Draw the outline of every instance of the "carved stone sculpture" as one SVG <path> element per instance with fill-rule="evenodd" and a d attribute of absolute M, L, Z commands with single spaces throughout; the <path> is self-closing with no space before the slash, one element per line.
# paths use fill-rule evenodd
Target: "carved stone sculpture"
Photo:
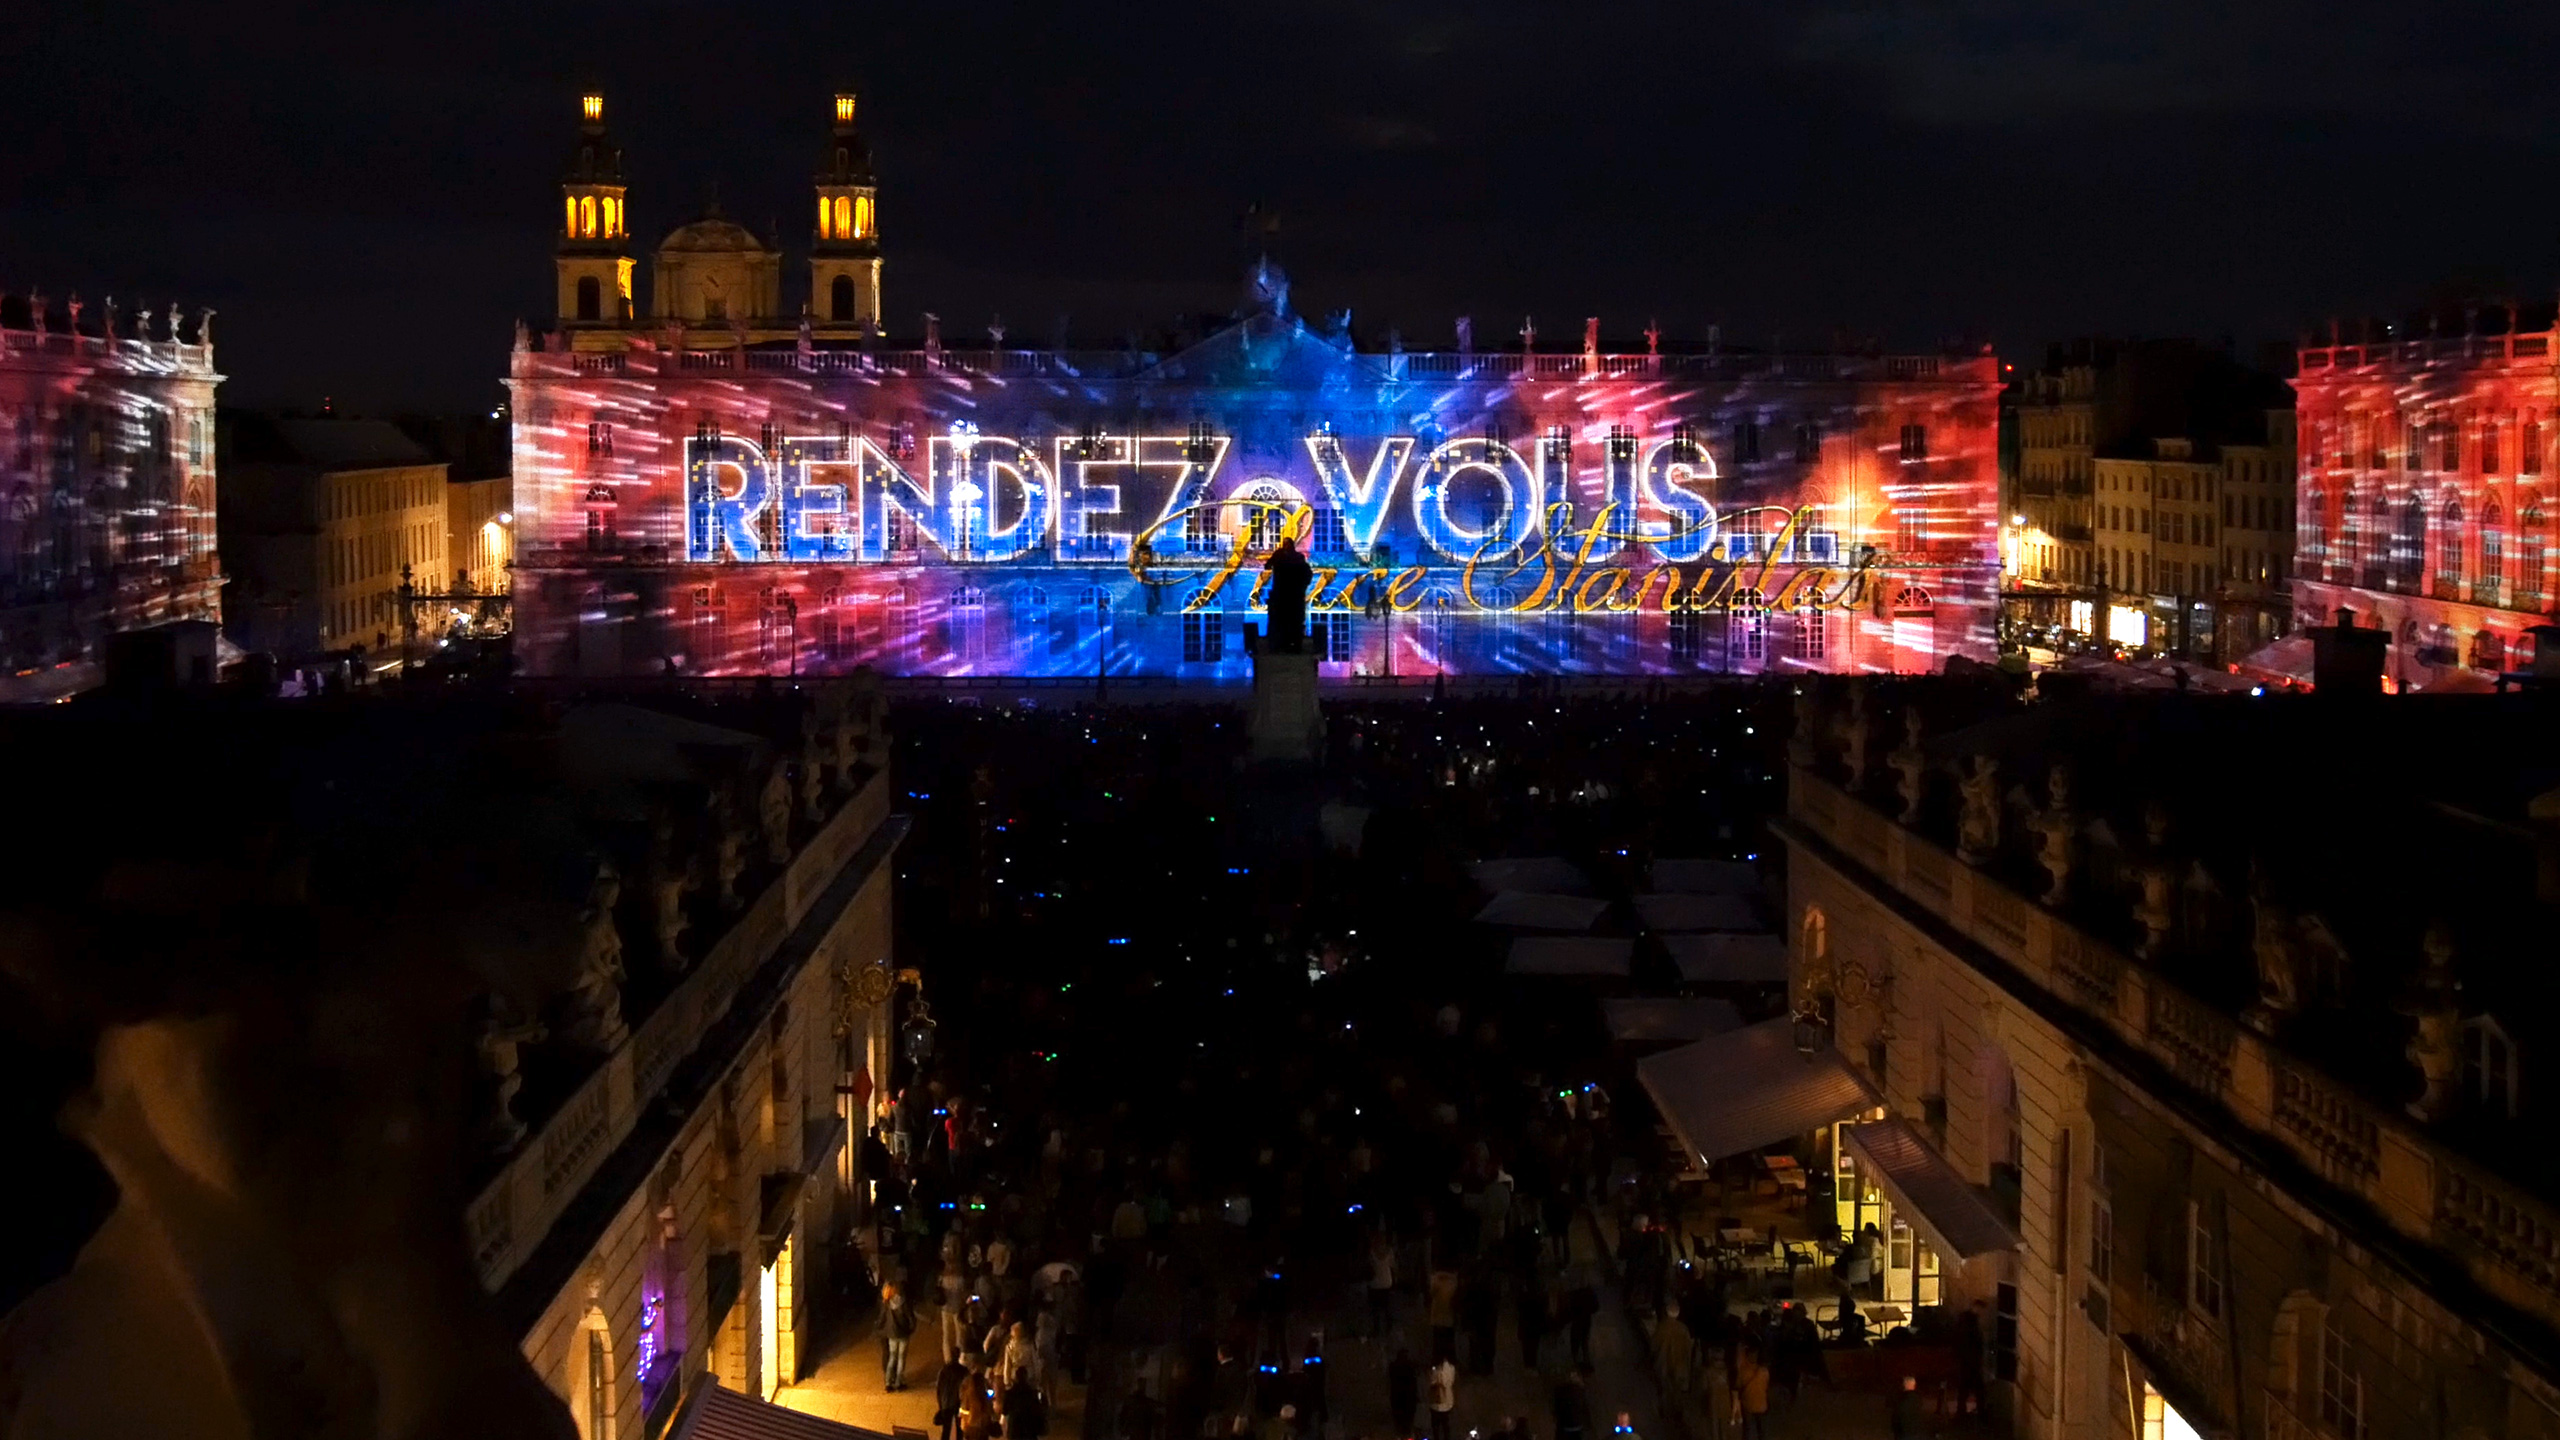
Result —
<path fill-rule="evenodd" d="M 746 866 L 747 825 L 739 812 L 733 786 L 723 783 L 715 796 L 711 814 L 712 838 L 712 871 L 717 902 L 723 911 L 734 911 L 744 906 L 739 884 Z"/>
<path fill-rule="evenodd" d="M 1988 862 L 1996 854 L 2000 837 L 2000 801 L 1997 760 L 1987 755 L 1975 755 L 1960 784 L 1961 800 L 1957 856 L 1962 863 L 1979 866 Z"/>
<path fill-rule="evenodd" d="M 522 1046 L 543 1040 L 548 1028 L 522 1013 L 502 994 L 492 993 L 484 1007 L 478 1043 L 483 1065 L 496 1084 L 491 1107 L 481 1129 L 485 1149 L 502 1155 L 523 1141 L 528 1129 L 511 1108 L 524 1083 L 520 1070 Z"/>
<path fill-rule="evenodd" d="M 2303 1008 L 2305 984 L 2303 937 L 2295 916 L 2275 898 L 2262 866 L 2253 862 L 2251 893 L 2252 915 L 2252 949 L 2258 976 L 2258 997 L 2240 1018 L 2254 1030 L 2272 1036 Z"/>
<path fill-rule="evenodd" d="M 2140 895 L 2132 916 L 2144 934 L 2136 949 L 2137 956 L 2146 960 L 2156 959 L 2167 952 L 2176 921 L 2175 892 L 2176 877 L 2171 867 L 2163 861 L 2155 859 L 2143 862 L 2136 871 Z"/>
<path fill-rule="evenodd" d="M 677 847 L 674 816 L 662 810 L 653 817 L 650 865 L 648 880 L 653 926 L 661 966 L 670 974 L 682 974 L 691 964 L 683 950 L 682 940 L 689 923 L 684 899 L 694 885 L 693 866 Z"/>
<path fill-rule="evenodd" d="M 609 864 L 599 864 L 580 916 L 580 950 L 571 989 L 568 1040 L 582 1048 L 609 1053 L 629 1039 L 620 1004 L 620 988 L 625 976 L 623 949 L 614 914 L 622 890 L 619 875 Z"/>
<path fill-rule="evenodd" d="M 2036 815 L 2031 825 L 2039 840 L 2039 863 L 2049 876 L 2049 885 L 2041 901 L 2048 906 L 2060 906 L 2067 900 L 2078 821 L 2071 804 L 2072 775 L 2068 764 L 2055 764 L 2048 774 L 2048 806 Z"/>
<path fill-rule="evenodd" d="M 819 730 L 815 711 L 804 713 L 801 742 L 796 760 L 795 779 L 802 820 L 814 826 L 825 819 L 825 778 L 826 760 L 824 739 Z"/>
<path fill-rule="evenodd" d="M 2423 1121 L 2438 1121 L 2450 1115 L 2458 1095 L 2463 1060 L 2459 984 L 2453 968 L 2454 949 L 2449 929 L 2440 921 L 2430 927 L 2421 942 L 2426 962 L 2402 998 L 2400 1009 L 2416 1021 L 2416 1030 L 2406 1049 L 2406 1056 L 2418 1069 L 2423 1088 L 2419 1097 L 2408 1104 L 2408 1113 Z"/>
<path fill-rule="evenodd" d="M 1799 768 L 1810 768 L 1819 755 L 1816 739 L 1821 720 L 1818 699 L 1810 685 L 1802 685 L 1797 688 L 1793 701 L 1794 723 L 1788 746 L 1788 757 L 1791 764 Z"/>
<path fill-rule="evenodd" d="M 1863 789 L 1868 767 L 1868 746 L 1873 726 L 1869 705 L 1870 687 L 1863 676 L 1850 681 L 1847 708 L 1838 726 L 1838 736 L 1841 741 L 1848 788 L 1853 792 Z"/>
<path fill-rule="evenodd" d="M 1897 775 L 1897 788 L 1902 805 L 1899 822 L 1908 826 L 1918 820 L 1923 800 L 1926 758 L 1922 743 L 1924 720 L 1915 706 L 1904 711 L 1905 733 L 1903 744 L 1889 755 L 1888 762 Z"/>
<path fill-rule="evenodd" d="M 768 769 L 758 797 L 758 823 L 766 864 L 781 865 L 788 862 L 792 852 L 791 829 L 793 794 L 789 779 L 787 759 L 777 756 Z"/>

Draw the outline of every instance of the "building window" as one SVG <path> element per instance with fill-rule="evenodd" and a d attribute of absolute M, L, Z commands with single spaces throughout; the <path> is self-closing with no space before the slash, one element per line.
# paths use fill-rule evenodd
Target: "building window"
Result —
<path fill-rule="evenodd" d="M 1766 660 L 1767 622 L 1766 598 L 1757 589 L 1746 589 L 1735 596 L 1727 613 L 1727 651 L 1739 660 L 1756 663 Z"/>
<path fill-rule="evenodd" d="M 1808 596 L 1801 607 L 1796 628 L 1796 659 L 1818 663 L 1827 657 L 1827 615 L 1815 598 Z"/>
<path fill-rule="evenodd" d="M 2460 468 L 2459 430 L 2452 422 L 2440 422 L 2437 426 L 2439 469 L 2446 473 L 2458 472 Z"/>
<path fill-rule="evenodd" d="M 816 649 L 821 660 L 828 663 L 841 663 L 847 656 L 840 611 L 842 596 L 837 588 L 830 586 L 821 592 L 814 626 Z"/>
<path fill-rule="evenodd" d="M 1917 554 L 1926 547 L 1926 530 L 1923 512 L 1915 501 L 1900 501 L 1894 507 L 1896 530 L 1896 550 L 1905 555 Z"/>
<path fill-rule="evenodd" d="M 1330 505 L 1314 509 L 1312 523 L 1310 548 L 1312 552 L 1322 554 L 1339 554 L 1348 550 L 1346 531 L 1339 511 Z"/>
<path fill-rule="evenodd" d="M 2539 504 L 2524 508 L 2519 519 L 2518 569 L 2516 583 L 2516 600 L 2520 609 L 2539 610 L 2543 596 L 2544 540 L 2543 513 Z"/>
<path fill-rule="evenodd" d="M 839 273 L 830 281 L 830 319 L 837 323 L 849 323 L 855 319 L 855 286 L 851 276 Z"/>
<path fill-rule="evenodd" d="M 1928 459 L 1928 445 L 1927 426 L 1920 424 L 1905 424 L 1900 427 L 1899 447 L 1900 459 L 1906 463 L 1915 463 Z"/>
<path fill-rule="evenodd" d="M 1735 421 L 1732 431 L 1732 449 L 1734 462 L 1738 464 L 1757 463 L 1761 458 L 1761 431 L 1757 420 L 1746 418 Z"/>
<path fill-rule="evenodd" d="M 723 614 L 723 597 L 719 591 L 709 586 L 694 589 L 689 642 L 691 662 L 696 673 L 700 673 L 719 656 L 722 642 Z"/>
<path fill-rule="evenodd" d="M 2413 496 L 2402 508 L 2399 526 L 2393 536 L 2391 584 L 2393 588 L 2414 591 L 2421 583 L 2426 552 L 2427 517 L 2423 503 Z"/>
<path fill-rule="evenodd" d="M 599 280 L 592 275 L 577 279 L 575 295 L 575 318 L 581 321 L 593 322 L 601 319 L 601 293 Z"/>
<path fill-rule="evenodd" d="M 2318 1418 L 2322 1427 L 2339 1440 L 2363 1440 L 2364 1394 L 2361 1375 L 2352 1365 L 2346 1338 L 2333 1315 L 2325 1320 L 2321 1334 Z"/>
<path fill-rule="evenodd" d="M 2495 474 L 2502 469 L 2500 447 L 2501 434 L 2498 426 L 2493 422 L 2483 424 L 2480 434 L 2479 445 L 2480 470 L 2483 475 Z"/>
<path fill-rule="evenodd" d="M 2459 500 L 2448 500 L 2442 512 L 2443 531 L 2439 543 L 2438 570 L 2438 589 L 2456 597 L 2465 579 L 2465 537 L 2462 529 L 2463 511 Z"/>
<path fill-rule="evenodd" d="M 2506 572 L 2504 537 L 2502 531 L 2503 511 L 2493 498 L 2484 503 L 2479 529 L 2480 563 L 2475 600 L 2479 603 L 2494 606 L 2501 605 Z"/>
<path fill-rule="evenodd" d="M 1223 613 L 1213 608 L 1185 611 L 1182 616 L 1183 660 L 1189 663 L 1216 663 L 1223 659 L 1224 634 Z"/>
<path fill-rule="evenodd" d="M 1820 426 L 1815 422 L 1808 420 L 1798 423 L 1795 429 L 1795 457 L 1798 463 L 1811 465 L 1819 461 L 1822 437 Z"/>
<path fill-rule="evenodd" d="M 2223 1310 L 2223 1291 L 2218 1240 L 2209 1208 L 2200 1200 L 2190 1199 L 2187 1206 L 2187 1297 L 2192 1310 L 2208 1320 L 2220 1321 Z"/>
<path fill-rule="evenodd" d="M 1321 613 L 1314 617 L 1319 659 L 1332 663 L 1348 663 L 1353 658 L 1351 617 L 1347 612 L 1330 611 Z"/>
<path fill-rule="evenodd" d="M 1671 611 L 1667 617 L 1667 631 L 1670 659 L 1676 665 L 1692 665 L 1697 661 L 1699 652 L 1699 617 L 1697 611 L 1684 604 Z"/>
<path fill-rule="evenodd" d="M 2517 466 L 2518 474 L 2535 477 L 2543 472 L 2540 426 L 2537 421 L 2527 420 L 2520 426 L 2520 445 Z"/>

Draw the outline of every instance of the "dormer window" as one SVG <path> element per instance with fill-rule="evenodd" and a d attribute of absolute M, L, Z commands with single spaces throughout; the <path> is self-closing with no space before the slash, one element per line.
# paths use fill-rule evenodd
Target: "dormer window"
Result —
<path fill-rule="evenodd" d="M 2518 1053 L 2513 1040 L 2493 1017 L 2484 1014 L 2466 1021 L 2465 1088 L 2472 1098 L 2489 1111 L 2512 1119 L 2518 1112 L 2520 1096 Z"/>

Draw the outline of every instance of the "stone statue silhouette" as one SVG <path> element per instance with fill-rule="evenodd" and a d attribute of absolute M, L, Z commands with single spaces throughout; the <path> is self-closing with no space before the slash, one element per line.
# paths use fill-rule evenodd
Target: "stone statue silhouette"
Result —
<path fill-rule="evenodd" d="M 1264 566 L 1268 578 L 1266 638 L 1270 648 L 1282 653 L 1301 653 L 1304 647 L 1307 594 L 1313 579 L 1312 567 L 1297 548 L 1294 536 L 1284 536 Z"/>

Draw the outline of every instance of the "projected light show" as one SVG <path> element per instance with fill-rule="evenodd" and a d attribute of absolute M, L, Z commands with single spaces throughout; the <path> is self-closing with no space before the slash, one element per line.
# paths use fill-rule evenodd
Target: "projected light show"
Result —
<path fill-rule="evenodd" d="M 1374 675 L 1937 669 L 1949 655 L 1987 652 L 1995 527 L 1993 362 L 1986 357 L 1361 352 L 1273 306 L 1174 354 L 661 346 L 642 333 L 607 354 L 529 344 L 515 356 L 522 643 L 534 673 L 810 674 L 869 665 L 895 674 L 1242 678 L 1246 628 L 1261 626 L 1262 561 L 1289 534 L 1315 565 L 1309 632 L 1328 673 Z"/>

